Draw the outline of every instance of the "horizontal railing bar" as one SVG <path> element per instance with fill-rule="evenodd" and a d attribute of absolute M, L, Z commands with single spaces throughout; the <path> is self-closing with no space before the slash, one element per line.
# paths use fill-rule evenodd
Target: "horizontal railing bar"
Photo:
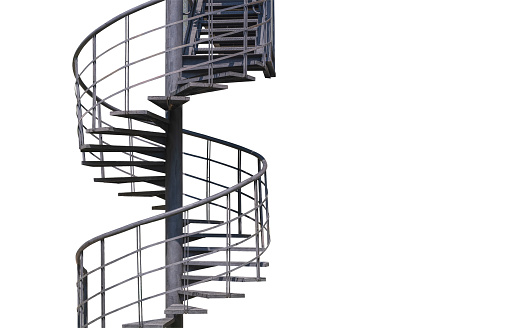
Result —
<path fill-rule="evenodd" d="M 209 160 L 211 162 L 222 165 L 226 167 L 234 169 L 237 171 L 239 169 L 236 167 L 231 165 L 215 160 L 206 158 L 206 157 L 201 156 L 188 153 L 184 152 L 183 154 L 192 157 L 205 160 Z M 244 173 L 249 176 L 253 176 L 250 173 L 243 170 L 240 171 L 243 173 Z"/>
<path fill-rule="evenodd" d="M 157 56 L 165 54 L 176 50 L 195 46 L 196 45 L 208 43 L 218 38 L 223 38 L 235 34 L 242 32 L 246 29 L 243 28 L 241 29 L 236 29 L 235 31 L 229 32 L 209 38 L 204 39 L 185 44 L 161 51 L 148 56 L 142 58 L 130 63 L 120 67 L 100 79 L 96 81 L 90 86 L 86 89 L 91 89 L 95 85 L 101 82 L 121 70 Z M 130 41 L 134 38 L 129 38 L 119 43 L 98 56 L 97 58 L 88 63 L 84 69 L 78 74 L 79 77 L 98 59 L 103 55 L 118 46 L 127 43 L 125 42 Z M 263 25 L 267 24 L 267 22 L 262 22 L 255 25 L 253 25 L 247 28 L 246 31 L 254 30 L 259 27 Z M 166 25 L 161 27 L 162 28 L 168 27 L 170 25 Z M 82 98 L 86 91 L 79 97 Z"/>
<path fill-rule="evenodd" d="M 112 314 L 137 303 L 142 302 L 170 293 L 176 292 L 184 288 L 188 288 L 196 285 L 210 281 L 216 278 L 238 270 L 239 269 L 244 267 L 248 264 L 253 262 L 261 257 L 265 253 L 267 248 L 261 248 L 259 255 L 238 266 L 236 266 L 232 269 L 231 267 L 230 270 L 212 277 L 207 278 L 203 280 L 190 284 L 186 286 L 183 286 L 160 293 L 144 298 L 138 300 L 123 306 L 98 317 L 94 319 L 86 324 L 80 327 L 86 327 L 95 322 Z"/>
<path fill-rule="evenodd" d="M 183 238 L 190 237 L 194 235 L 206 232 L 215 229 L 235 220 L 237 220 L 243 217 L 247 217 L 253 220 L 253 218 L 250 218 L 247 214 L 251 213 L 262 206 L 262 203 L 257 206 L 242 214 L 230 220 L 198 231 L 183 235 L 174 237 L 166 240 L 161 241 L 142 247 L 123 256 L 114 260 L 108 262 L 103 266 L 98 267 L 95 269 L 79 277 L 78 282 L 84 278 L 97 271 L 104 267 L 104 268 L 116 262 L 134 254 L 138 252 L 161 244 L 166 243 Z"/>
<path fill-rule="evenodd" d="M 244 243 L 248 241 L 257 235 L 265 227 L 262 227 L 253 234 L 246 238 L 230 246 L 217 249 L 204 254 L 194 256 L 185 260 L 183 260 L 145 272 L 126 279 L 103 290 L 93 295 L 80 304 L 79 307 L 86 303 L 90 300 L 101 294 L 103 292 L 110 290 L 134 279 L 152 273 L 177 265 L 184 264 L 188 262 L 220 252 L 229 249 L 233 248 Z M 119 260 L 143 250 L 163 243 L 167 243 L 175 239 L 179 239 L 176 237 L 170 239 L 155 243 L 139 249 L 120 258 L 112 261 L 89 272 L 82 276 L 79 281 L 84 279 L 96 271 L 106 267 L 110 264 L 114 263 Z M 218 226 L 233 222 L 244 216 L 242 215 L 209 229 L 204 229 L 207 231 L 211 229 L 217 228 Z M 251 212 L 255 210 L 255 208 L 247 212 L 247 213 Z M 187 235 L 182 237 L 188 237 Z"/>
<path fill-rule="evenodd" d="M 120 90 L 102 99 L 89 109 L 90 112 L 99 105 L 105 106 L 106 100 L 110 99 L 119 94 L 126 91 L 139 86 L 143 84 L 151 82 L 156 80 L 162 78 L 176 74 L 184 71 L 202 66 L 205 66 L 212 63 L 244 54 L 252 52 L 265 47 L 270 43 L 267 43 L 256 47 L 252 47 L 247 50 L 232 54 L 220 57 L 220 58 L 209 60 L 202 63 L 189 66 L 173 71 L 142 81 Z M 92 92 L 87 90 L 83 80 L 79 78 L 78 83 L 81 85 L 88 95 L 92 95 Z M 85 112 L 78 120 L 80 122 L 86 114 Z M 111 106 L 115 110 L 120 110 L 115 107 Z M 97 99 L 101 99 L 98 96 Z"/>

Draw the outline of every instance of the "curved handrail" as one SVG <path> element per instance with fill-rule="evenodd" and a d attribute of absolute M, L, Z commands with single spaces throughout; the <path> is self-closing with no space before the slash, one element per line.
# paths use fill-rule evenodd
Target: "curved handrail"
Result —
<path fill-rule="evenodd" d="M 74 75 L 79 85 L 89 96 L 93 96 L 91 89 L 93 86 L 87 86 L 80 76 L 76 64 L 80 53 L 90 40 L 91 40 L 100 32 L 124 18 L 130 15 L 156 4 L 165 0 L 152 0 L 133 8 L 116 16 L 100 26 L 88 35 L 77 48 L 73 57 L 72 66 Z M 185 71 L 186 70 L 200 66 L 204 66 L 220 60 L 212 60 L 203 63 L 174 71 L 137 83 L 134 85 L 119 91 L 103 99 L 96 95 L 97 105 L 102 105 L 113 111 L 119 110 L 118 108 L 105 102 L 110 98 L 132 88 L 154 80 Z M 204 14 L 193 16 L 152 29 L 133 37 L 128 38 L 109 49 L 111 49 L 118 45 L 122 44 L 133 39 L 163 28 L 187 22 L 211 15 L 217 14 L 229 10 L 240 8 L 244 6 L 244 4 L 229 7 Z M 183 48 L 194 46 L 196 44 L 209 42 L 221 36 L 209 38 L 198 42 L 190 43 L 169 49 L 163 51 L 153 55 L 153 56 Z M 251 47 L 247 50 L 236 53 L 232 55 L 223 57 L 223 59 L 248 53 L 253 52 L 258 49 L 263 48 L 273 43 L 273 41 L 262 44 L 257 47 Z M 273 14 L 271 18 L 254 26 L 251 26 L 246 29 L 248 31 L 263 24 L 266 24 L 273 20 Z M 267 0 L 254 0 L 248 4 L 252 6 L 269 1 Z M 152 56 L 149 56 L 140 60 L 136 61 L 137 62 L 147 59 Z M 117 70 L 125 69 L 125 65 Z M 104 54 L 103 52 L 97 59 Z M 93 106 L 89 111 L 96 107 Z M 229 32 L 228 35 L 235 32 Z M 91 60 L 90 64 L 94 63 Z M 95 84 L 101 81 L 96 81 Z"/>
<path fill-rule="evenodd" d="M 86 242 L 78 249 L 75 258 L 78 265 L 80 262 L 80 255 L 87 247 L 103 239 L 125 232 L 142 225 L 158 221 L 174 215 L 180 214 L 182 213 L 211 202 L 217 199 L 225 196 L 239 189 L 260 178 L 266 171 L 268 165 L 264 157 L 256 152 L 230 142 L 207 136 L 192 131 L 184 130 L 185 134 L 196 136 L 205 139 L 218 142 L 219 143 L 248 153 L 256 157 L 261 161 L 263 165 L 260 171 L 251 177 L 234 186 L 215 194 L 209 197 L 193 203 L 155 216 L 135 222 L 100 235 L 91 239 Z"/>

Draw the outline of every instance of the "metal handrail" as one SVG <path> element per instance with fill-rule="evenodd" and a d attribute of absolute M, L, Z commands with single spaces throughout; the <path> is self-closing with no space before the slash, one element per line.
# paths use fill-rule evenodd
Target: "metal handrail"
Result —
<path fill-rule="evenodd" d="M 90 65 L 110 50 L 126 42 L 164 28 L 198 19 L 207 16 L 238 8 L 244 7 L 244 4 L 232 6 L 214 11 L 212 12 L 190 17 L 152 29 L 122 41 L 111 47 L 89 62 L 85 69 L 79 73 L 76 64 L 79 54 L 87 44 L 90 41 L 103 30 L 124 18 L 132 14 L 164 1 L 165 0 L 152 0 L 131 9 L 114 17 L 90 33 L 81 43 L 77 48 L 73 57 L 72 65 L 74 73 L 78 83 L 89 96 L 94 96 L 89 88 L 83 81 L 80 76 L 85 70 Z M 211 40 L 207 39 L 195 43 L 185 44 L 181 46 L 172 48 L 153 55 L 154 56 L 181 48 L 186 48 L 201 43 L 209 42 Z M 189 69 L 214 63 L 214 61 L 210 61 L 166 74 L 155 78 L 156 79 L 168 76 Z M 97 105 L 102 105 L 112 110 L 120 110 L 104 101 L 109 98 L 102 99 L 96 95 Z M 264 3 L 271 0 L 256 0 L 249 3 L 252 6 L 260 3 Z M 262 24 L 267 24 L 274 19 L 270 18 L 262 23 L 250 27 L 245 30 L 249 30 Z M 268 42 L 255 49 L 251 48 L 248 53 L 272 44 Z M 134 85 L 129 88 L 131 88 L 153 80 L 153 78 Z M 246 53 L 246 51 L 235 54 L 237 56 Z M 118 92 L 117 94 L 127 90 L 127 88 Z M 246 29 L 239 29 L 236 33 Z M 139 61 L 150 58 L 146 57 Z M 126 65 L 118 70 L 123 69 Z M 134 63 L 140 62 L 136 60 Z"/>
<path fill-rule="evenodd" d="M 266 171 L 268 166 L 264 157 L 256 152 L 230 142 L 211 137 L 198 133 L 186 130 L 186 134 L 191 135 L 208 140 L 215 141 L 219 143 L 242 151 L 257 157 L 263 164 L 262 169 L 257 173 L 251 177 L 227 189 L 213 195 L 209 197 L 193 203 L 152 217 L 135 222 L 100 235 L 91 239 L 86 242 L 77 250 L 76 257 L 76 263 L 80 265 L 80 254 L 89 246 L 103 239 L 125 232 L 142 225 L 158 221 L 190 210 L 200 206 L 204 205 L 229 194 L 235 192 L 239 189 L 259 179 Z"/>

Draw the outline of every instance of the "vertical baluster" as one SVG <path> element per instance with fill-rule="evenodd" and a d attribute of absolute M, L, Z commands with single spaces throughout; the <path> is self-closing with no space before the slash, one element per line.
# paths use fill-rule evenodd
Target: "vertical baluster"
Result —
<path fill-rule="evenodd" d="M 262 194 L 261 187 L 262 189 L 261 183 L 261 179 L 260 177 L 257 181 L 258 187 L 258 197 L 259 195 L 258 203 L 262 206 L 259 210 L 260 233 L 261 239 L 261 246 L 264 250 L 265 245 L 264 236 L 264 231 L 263 226 L 264 228 L 263 217 L 262 198 Z M 261 168 L 261 162 L 262 161 L 258 160 L 258 172 L 260 172 Z"/>
<path fill-rule="evenodd" d="M 238 217 L 239 215 L 238 222 L 238 233 L 242 235 L 242 217 L 240 217 L 242 213 L 242 188 L 237 189 L 237 207 L 238 205 L 237 213 Z M 242 154 L 241 150 L 238 150 L 238 163 L 237 178 L 237 182 L 240 183 L 241 181 L 242 165 L 241 158 L 241 154 Z"/>
<path fill-rule="evenodd" d="M 210 197 L 210 190 L 211 184 L 210 186 L 211 162 L 211 141 L 207 140 L 207 147 L 206 168 L 206 198 Z M 207 221 L 210 221 L 210 205 L 208 202 L 206 205 L 206 217 Z"/>
<path fill-rule="evenodd" d="M 78 58 L 75 58 L 75 74 L 76 82 L 75 87 L 77 102 L 77 111 L 78 129 L 79 143 L 79 147 L 83 145 L 84 143 L 83 125 L 82 114 L 82 106 L 80 94 L 80 79 L 78 69 Z M 82 152 L 82 160 L 85 161 L 85 152 Z"/>
<path fill-rule="evenodd" d="M 189 234 L 189 212 L 184 212 L 183 216 L 184 218 L 184 233 L 185 237 L 183 239 L 184 245 L 186 245 L 183 249 L 183 260 L 189 260 L 189 237 L 186 236 Z M 187 278 L 189 271 L 189 267 L 188 262 L 184 262 L 183 269 L 183 282 L 182 290 L 187 292 L 188 288 L 189 281 Z M 185 309 L 185 313 L 187 313 L 189 309 L 189 296 L 186 292 L 183 297 L 183 302 Z"/>
<path fill-rule="evenodd" d="M 106 327 L 105 308 L 105 240 L 103 239 L 100 241 L 101 245 L 101 327 L 104 328 Z"/>
<path fill-rule="evenodd" d="M 82 328 L 83 324 L 83 314 L 82 307 L 83 309 L 82 301 L 83 303 L 82 282 L 82 253 L 80 256 L 80 262 L 77 266 L 77 326 L 78 328 Z"/>
<path fill-rule="evenodd" d="M 210 63 L 209 62 L 208 67 L 209 85 L 211 86 L 213 83 L 213 63 L 211 62 L 213 59 L 213 43 L 212 38 L 214 37 L 213 26 L 213 15 L 212 13 L 214 9 L 214 0 L 208 0 L 207 2 L 208 6 L 207 11 L 208 9 L 208 39 L 209 37 L 208 44 L 208 60 Z"/>
<path fill-rule="evenodd" d="M 97 96 L 97 71 L 96 50 L 96 35 L 94 35 L 92 41 L 92 53 L 93 57 L 92 70 L 93 88 L 92 93 L 92 107 L 91 111 L 92 119 L 92 129 L 95 129 L 96 125 L 96 118 Z"/>
<path fill-rule="evenodd" d="M 245 78 L 247 74 L 247 51 L 248 23 L 248 0 L 244 0 L 244 11 L 243 20 L 244 18 L 243 27 L 244 31 L 243 32 L 243 46 L 244 50 L 243 59 L 243 74 Z"/>
<path fill-rule="evenodd" d="M 129 15 L 125 17 L 125 111 L 129 113 L 130 107 L 130 88 L 129 90 L 130 82 L 130 69 L 129 65 L 130 61 L 130 51 L 129 32 L 130 20 Z M 128 129 L 132 130 L 132 119 L 128 117 Z M 130 135 L 128 140 L 129 146 L 133 146 L 133 137 Z M 130 175 L 134 177 L 134 166 L 130 166 Z M 131 181 L 131 192 L 135 192 L 135 183 Z M 130 162 L 133 162 L 134 160 L 132 151 L 130 151 Z"/>
<path fill-rule="evenodd" d="M 142 275 L 141 252 L 141 228 L 139 225 L 136 229 L 137 254 L 137 277 L 138 305 L 138 309 L 139 327 L 142 328 L 143 326 L 143 315 L 142 292 Z"/>
<path fill-rule="evenodd" d="M 83 265 L 83 251 L 80 256 L 79 273 L 79 295 L 80 300 L 79 305 L 80 303 L 79 311 L 80 309 L 79 323 L 80 321 L 80 327 L 86 326 L 88 322 L 88 305 L 87 301 L 88 297 L 88 290 L 87 271 Z"/>
<path fill-rule="evenodd" d="M 270 233 L 269 218 L 269 214 L 268 195 L 268 187 L 267 174 L 265 171 L 264 176 L 265 193 L 266 205 L 266 221 L 265 226 L 266 224 L 267 238 L 267 246 L 270 242 Z"/>
<path fill-rule="evenodd" d="M 272 61 L 274 61 L 275 57 L 275 2 L 276 1 L 272 0 L 271 6 L 272 6 L 271 10 L 272 26 L 271 24 L 272 28 L 272 51 L 271 55 L 272 57 Z M 275 61 L 273 65 L 274 69 L 275 69 Z"/>
<path fill-rule="evenodd" d="M 231 211 L 230 194 L 228 194 L 226 200 L 227 204 L 226 205 L 227 209 L 226 222 L 227 220 L 226 229 L 226 248 L 227 246 L 226 253 L 226 293 L 228 298 L 230 297 L 231 289 L 230 290 L 231 280 L 231 221 L 230 223 L 231 217 Z"/>
<path fill-rule="evenodd" d="M 98 128 L 101 128 L 102 126 L 102 121 L 101 106 L 100 104 L 97 106 L 98 110 Z M 101 168 L 101 178 L 105 178 L 105 168 L 103 165 Z M 99 134 L 99 145 L 103 145 L 103 135 L 101 134 Z M 104 153 L 102 152 L 100 152 L 100 161 L 104 161 Z"/>
<path fill-rule="evenodd" d="M 254 218 L 255 228 L 254 235 L 255 233 L 256 253 L 256 268 L 257 280 L 261 279 L 260 278 L 260 258 L 259 239 L 260 235 L 259 230 L 259 226 L 258 221 L 257 219 L 259 210 L 258 205 L 258 194 L 257 181 L 254 181 L 254 201 L 255 211 Z"/>

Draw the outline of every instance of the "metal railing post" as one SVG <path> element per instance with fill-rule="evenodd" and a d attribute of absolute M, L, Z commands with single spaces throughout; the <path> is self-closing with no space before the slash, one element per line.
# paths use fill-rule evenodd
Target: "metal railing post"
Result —
<path fill-rule="evenodd" d="M 92 129 L 95 129 L 96 125 L 96 120 L 97 98 L 97 70 L 96 49 L 96 35 L 94 35 L 92 41 L 92 53 L 93 57 L 92 72 L 93 85 L 92 98 L 92 108 L 91 112 L 92 118 Z"/>
<path fill-rule="evenodd" d="M 248 0 L 244 0 L 244 4 L 243 27 L 243 48 L 244 52 L 243 57 L 243 74 L 245 78 L 247 75 L 247 51 L 248 23 Z"/>
<path fill-rule="evenodd" d="M 105 308 L 105 239 L 100 240 L 101 246 L 101 297 L 101 327 L 104 328 L 106 327 Z"/>
<path fill-rule="evenodd" d="M 211 141 L 207 140 L 207 147 L 206 168 L 206 198 L 210 197 L 211 187 L 211 157 Z M 206 205 L 206 220 L 210 222 L 210 205 L 208 202 Z"/>
<path fill-rule="evenodd" d="M 226 197 L 227 207 L 227 213 L 226 218 L 227 222 L 226 227 L 227 232 L 226 233 L 226 248 L 227 246 L 226 253 L 226 291 L 228 299 L 231 295 L 231 239 L 231 212 L 230 193 Z"/>
<path fill-rule="evenodd" d="M 259 219 L 260 225 L 261 245 L 264 250 L 265 245 L 264 238 L 264 231 L 263 226 L 264 228 L 263 217 L 263 211 L 262 206 L 259 210 Z M 258 186 L 258 205 L 262 205 L 262 202 L 261 179 L 260 177 L 257 181 L 256 179 Z M 261 169 L 261 162 L 262 161 L 258 160 L 258 171 L 262 170 Z M 255 217 L 255 220 L 257 220 L 257 217 Z"/>
<path fill-rule="evenodd" d="M 242 210 L 242 188 L 237 189 L 237 215 L 239 216 L 238 223 L 238 233 L 242 235 L 242 216 L 241 218 Z M 241 181 L 242 165 L 241 153 L 242 154 L 241 150 L 238 150 L 238 163 L 237 168 L 238 166 L 237 173 L 237 181 L 238 185 Z"/>
<path fill-rule="evenodd" d="M 137 283 L 138 301 L 137 303 L 138 307 L 138 311 L 139 327 L 142 328 L 143 326 L 143 309 L 142 294 L 143 296 L 142 289 L 142 276 L 141 243 L 141 228 L 139 225 L 136 229 L 137 254 Z"/>
<path fill-rule="evenodd" d="M 268 195 L 267 178 L 267 174 L 265 171 L 264 176 L 265 193 L 266 205 L 266 221 L 265 226 L 266 224 L 267 238 L 267 247 L 270 242 L 270 235 L 269 218 L 269 214 Z"/>
<path fill-rule="evenodd" d="M 259 281 L 260 277 L 260 258 L 259 239 L 260 235 L 259 230 L 259 224 L 257 219 L 259 210 L 258 205 L 258 195 L 257 180 L 255 180 L 254 183 L 254 201 L 255 211 L 254 218 L 255 228 L 254 235 L 255 233 L 256 253 L 256 270 L 257 278 Z"/>

